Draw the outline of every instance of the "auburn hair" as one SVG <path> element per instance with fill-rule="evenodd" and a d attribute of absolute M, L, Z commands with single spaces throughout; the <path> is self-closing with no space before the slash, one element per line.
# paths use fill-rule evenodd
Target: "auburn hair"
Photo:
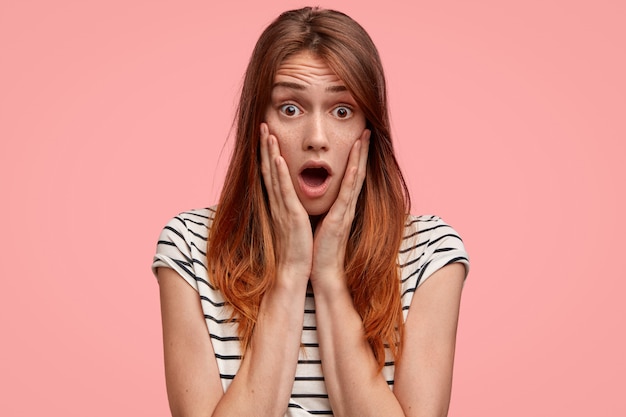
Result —
<path fill-rule="evenodd" d="M 267 194 L 260 170 L 260 127 L 270 100 L 275 73 L 286 58 L 300 51 L 309 51 L 322 58 L 344 83 L 364 113 L 371 133 L 366 175 L 358 201 L 346 253 L 345 266 L 347 281 L 355 307 L 362 318 L 366 336 L 381 370 L 385 361 L 385 348 L 388 347 L 396 361 L 400 358 L 403 324 L 399 272 L 397 259 L 406 217 L 410 210 L 410 199 L 406 185 L 394 154 L 390 132 L 385 79 L 379 55 L 370 37 L 360 25 L 345 14 L 336 11 L 308 7 L 283 13 L 264 30 L 255 47 L 246 71 L 235 121 L 235 144 L 209 237 L 207 257 L 210 278 L 232 308 L 231 319 L 237 323 L 243 353 L 249 347 L 263 294 L 275 283 L 276 262 L 272 220 Z"/>

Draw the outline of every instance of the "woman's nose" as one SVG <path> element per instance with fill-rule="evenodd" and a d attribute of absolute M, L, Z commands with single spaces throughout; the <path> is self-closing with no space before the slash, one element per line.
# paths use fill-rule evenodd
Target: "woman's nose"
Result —
<path fill-rule="evenodd" d="M 305 150 L 327 150 L 329 145 L 327 133 L 323 115 L 317 115 L 311 115 L 311 116 L 306 126 L 304 134 L 303 146 Z"/>

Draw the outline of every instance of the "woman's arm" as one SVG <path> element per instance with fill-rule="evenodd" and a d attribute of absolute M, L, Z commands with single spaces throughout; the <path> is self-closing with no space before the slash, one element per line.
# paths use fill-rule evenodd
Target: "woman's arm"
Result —
<path fill-rule="evenodd" d="M 409 315 L 406 322 L 402 357 L 396 365 L 394 391 L 390 390 L 382 374 L 377 373 L 377 365 L 372 351 L 364 336 L 361 318 L 354 308 L 346 285 L 340 285 L 319 289 L 315 294 L 318 336 L 325 380 L 333 410 L 336 416 L 402 416 L 437 417 L 446 416 L 449 404 L 456 333 L 462 285 L 465 274 L 463 264 L 456 263 L 447 266 L 434 273 L 414 294 Z"/>
<path fill-rule="evenodd" d="M 226 393 L 223 392 L 214 353 L 197 293 L 175 272 L 168 268 L 159 268 L 158 273 L 161 297 L 166 379 L 169 403 L 173 416 L 283 416 L 286 411 L 294 379 L 301 337 L 306 285 L 298 287 L 298 280 L 290 287 L 278 284 L 266 293 L 261 305 L 250 348 L 243 359 L 239 370 Z"/>
<path fill-rule="evenodd" d="M 460 263 L 454 263 L 440 269 L 425 281 L 414 294 L 405 327 L 403 353 L 400 362 L 395 371 L 394 393 L 401 404 L 407 416 L 447 416 L 450 398 L 457 328 L 462 290 L 466 267 Z"/>
<path fill-rule="evenodd" d="M 166 381 L 169 404 L 173 417 L 186 416 L 210 416 L 223 394 L 219 373 L 212 346 L 197 292 L 181 277 L 173 269 L 162 267 L 158 269 L 162 323 Z"/>

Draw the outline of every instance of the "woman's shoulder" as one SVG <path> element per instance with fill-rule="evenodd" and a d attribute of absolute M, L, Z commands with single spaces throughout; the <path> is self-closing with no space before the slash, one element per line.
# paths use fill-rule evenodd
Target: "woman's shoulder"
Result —
<path fill-rule="evenodd" d="M 215 207 L 207 207 L 203 208 L 193 209 L 181 212 L 171 218 L 165 226 L 163 230 L 164 233 L 174 233 L 178 235 L 185 235 L 189 233 L 196 236 L 200 236 L 204 238 L 208 237 L 208 231 L 212 223 L 215 213 Z"/>
<path fill-rule="evenodd" d="M 208 240 L 209 230 L 215 214 L 215 207 L 208 207 L 206 208 L 196 209 L 180 212 L 169 220 L 162 229 L 157 244 L 157 256 L 162 254 L 173 257 L 175 256 L 180 257 L 190 258 L 192 249 L 201 248 L 205 248 Z"/>
<path fill-rule="evenodd" d="M 453 235 L 461 239 L 457 231 L 439 216 L 430 214 L 426 215 L 411 215 L 413 214 L 407 216 L 405 224 L 405 239 L 419 235 L 420 240 L 435 238 L 445 235 Z"/>
<path fill-rule="evenodd" d="M 216 208 L 215 206 L 193 209 L 181 212 L 173 218 L 180 218 L 181 220 L 188 221 L 192 223 L 199 223 L 203 225 L 209 225 L 215 216 Z"/>
<path fill-rule="evenodd" d="M 459 233 L 449 224 L 437 215 L 409 215 L 406 220 L 403 238 L 400 248 L 400 258 L 401 265 L 410 265 L 414 264 L 424 266 L 431 264 L 442 266 L 450 262 L 460 262 L 469 267 L 469 260 L 464 243 Z"/>
<path fill-rule="evenodd" d="M 215 207 L 206 207 L 208 208 L 195 209 L 181 212 L 169 220 L 160 233 L 152 266 L 153 273 L 157 276 L 157 269 L 162 266 L 172 268 L 190 283 L 196 290 L 198 281 L 207 282 L 205 265 L 206 259 L 206 247 L 210 226 L 215 213 Z"/>

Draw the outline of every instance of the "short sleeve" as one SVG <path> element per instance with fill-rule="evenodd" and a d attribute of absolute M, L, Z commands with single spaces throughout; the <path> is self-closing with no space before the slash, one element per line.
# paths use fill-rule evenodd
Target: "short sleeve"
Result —
<path fill-rule="evenodd" d="M 405 228 L 405 233 L 401 247 L 399 259 L 401 274 L 402 296 L 402 303 L 405 314 L 405 320 L 414 293 L 424 282 L 438 270 L 447 265 L 458 262 L 465 266 L 465 278 L 469 271 L 469 257 L 464 244 L 458 233 L 438 216 L 429 216 L 410 217 Z"/>
<path fill-rule="evenodd" d="M 153 275 L 157 276 L 157 269 L 160 267 L 167 267 L 173 269 L 193 287 L 197 291 L 198 287 L 194 272 L 192 250 L 190 232 L 182 213 L 171 219 L 166 225 L 161 232 L 157 243 L 156 252 L 153 259 L 152 268 Z"/>
<path fill-rule="evenodd" d="M 423 272 L 417 286 L 422 284 L 434 273 L 445 266 L 454 263 L 462 263 L 465 267 L 465 279 L 469 271 L 469 258 L 463 241 L 457 232 L 440 218 L 437 217 L 434 227 L 423 233 L 426 235 L 428 243 L 424 249 L 424 255 Z"/>

